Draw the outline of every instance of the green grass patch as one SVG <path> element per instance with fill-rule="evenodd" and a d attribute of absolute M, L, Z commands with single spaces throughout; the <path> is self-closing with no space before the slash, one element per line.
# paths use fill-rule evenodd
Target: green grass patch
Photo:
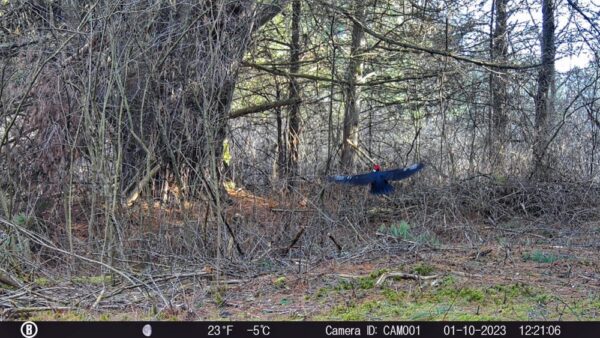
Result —
<path fill-rule="evenodd" d="M 432 266 L 426 263 L 419 263 L 413 267 L 412 271 L 417 274 L 421 276 L 427 276 L 432 275 L 432 274 L 435 270 L 436 269 Z"/>
<path fill-rule="evenodd" d="M 429 233 L 422 233 L 418 235 L 414 235 L 408 222 L 403 220 L 398 223 L 390 224 L 392 225 L 387 226 L 383 224 L 379 227 L 378 231 L 381 233 L 387 234 L 393 237 L 404 240 L 414 242 L 421 244 L 428 244 L 432 246 L 439 246 L 440 242 L 437 237 L 433 234 Z"/>
<path fill-rule="evenodd" d="M 522 256 L 523 260 L 528 261 L 532 261 L 537 263 L 541 263 L 550 264 L 555 262 L 559 260 L 560 258 L 559 256 L 551 253 L 545 252 L 538 250 L 536 250 L 532 252 L 524 253 Z"/>
<path fill-rule="evenodd" d="M 442 282 L 438 288 L 426 289 L 396 290 L 388 288 L 378 289 L 362 302 L 356 299 L 343 305 L 334 306 L 331 310 L 316 317 L 321 320 L 454 320 L 467 321 L 490 320 L 575 320 L 596 319 L 600 312 L 600 302 L 597 298 L 580 301 L 573 301 L 569 303 L 543 291 L 522 283 L 473 288 L 456 286 L 455 281 L 449 278 Z"/>

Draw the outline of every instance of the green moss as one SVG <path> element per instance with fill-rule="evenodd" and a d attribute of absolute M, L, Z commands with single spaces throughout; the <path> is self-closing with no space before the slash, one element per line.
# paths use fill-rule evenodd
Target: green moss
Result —
<path fill-rule="evenodd" d="M 279 288 L 283 288 L 286 286 L 287 280 L 285 276 L 283 276 L 276 278 L 273 282 L 274 286 L 278 287 Z"/>
<path fill-rule="evenodd" d="M 230 190 L 234 190 L 236 189 L 236 185 L 234 181 L 229 180 L 225 180 L 223 184 L 225 188 L 225 189 Z"/>
<path fill-rule="evenodd" d="M 331 314 L 335 319 L 347 321 L 354 321 L 372 319 L 370 314 L 376 312 L 380 307 L 379 301 L 366 301 L 362 303 L 357 305 L 343 306 L 338 306 L 332 309 Z"/>
<path fill-rule="evenodd" d="M 448 275 L 444 277 L 441 282 L 441 285 L 445 287 L 455 285 L 457 281 L 456 282 L 456 278 L 452 275 Z"/>
<path fill-rule="evenodd" d="M 329 293 L 333 291 L 331 288 L 326 287 L 322 287 L 317 290 L 314 295 L 315 298 L 323 298 L 327 296 L 328 294 Z"/>
<path fill-rule="evenodd" d="M 110 314 L 106 313 L 102 313 L 99 317 L 98 320 L 101 321 L 110 321 L 111 319 L 111 318 Z"/>
<path fill-rule="evenodd" d="M 343 279 L 338 282 L 338 283 L 334 288 L 334 290 L 338 291 L 347 290 L 352 290 L 354 287 L 352 281 L 345 279 Z"/>
<path fill-rule="evenodd" d="M 361 289 L 371 289 L 374 287 L 375 283 L 375 279 L 370 277 L 362 277 L 357 279 L 358 283 L 358 284 Z"/>
<path fill-rule="evenodd" d="M 49 280 L 46 278 L 36 278 L 34 281 L 35 284 L 41 287 L 49 286 L 51 284 Z"/>
<path fill-rule="evenodd" d="M 434 293 L 434 298 L 438 300 L 458 302 L 459 303 L 465 303 L 480 302 L 484 300 L 485 296 L 484 291 L 480 289 L 470 288 L 463 288 L 445 287 L 447 288 L 442 288 L 438 291 Z"/>
<path fill-rule="evenodd" d="M 456 287 L 456 283 L 451 277 L 443 281 L 438 288 L 424 290 L 417 292 L 409 292 L 385 288 L 374 294 L 377 291 L 370 291 L 372 297 L 363 302 L 356 301 L 350 304 L 337 306 L 315 318 L 323 320 L 457 320 L 463 321 L 516 320 L 537 320 L 570 319 L 579 320 L 597 318 L 600 311 L 600 301 L 597 297 L 564 305 L 565 301 L 550 295 L 542 290 L 521 283 L 478 288 Z"/>
<path fill-rule="evenodd" d="M 549 303 L 552 299 L 553 297 L 550 295 L 542 293 L 534 297 L 535 301 L 540 304 L 545 304 Z"/>
<path fill-rule="evenodd" d="M 64 321 L 83 321 L 90 320 L 90 317 L 84 312 L 77 310 L 72 310 L 70 311 L 44 311 L 32 313 L 29 315 L 26 314 L 24 318 L 31 321 L 57 321 L 55 320 Z"/>
<path fill-rule="evenodd" d="M 405 292 L 401 291 L 397 291 L 387 288 L 386 288 L 382 290 L 382 293 L 386 300 L 392 303 L 396 303 L 406 299 L 407 296 Z"/>
<path fill-rule="evenodd" d="M 374 280 L 375 280 L 385 273 L 389 272 L 389 270 L 387 269 L 377 269 L 369 274 L 369 278 L 371 278 Z"/>
<path fill-rule="evenodd" d="M 99 285 L 108 284 L 112 283 L 112 275 L 101 275 L 97 276 L 80 276 L 72 277 L 71 280 L 74 283 L 89 285 Z"/>
<path fill-rule="evenodd" d="M 420 263 L 413 267 L 413 272 L 422 276 L 428 276 L 432 274 L 435 269 L 434 268 L 434 267 L 428 264 L 424 263 Z"/>
<path fill-rule="evenodd" d="M 484 292 L 478 289 L 464 288 L 465 289 L 461 289 L 458 293 L 458 297 L 467 301 L 468 302 L 479 302 L 483 300 L 484 298 Z"/>

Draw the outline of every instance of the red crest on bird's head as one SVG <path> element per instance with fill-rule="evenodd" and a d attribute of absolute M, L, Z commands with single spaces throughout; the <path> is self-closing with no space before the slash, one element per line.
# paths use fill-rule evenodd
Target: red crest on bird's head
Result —
<path fill-rule="evenodd" d="M 381 169 L 380 165 L 376 164 L 373 166 L 373 171 L 379 172 Z"/>

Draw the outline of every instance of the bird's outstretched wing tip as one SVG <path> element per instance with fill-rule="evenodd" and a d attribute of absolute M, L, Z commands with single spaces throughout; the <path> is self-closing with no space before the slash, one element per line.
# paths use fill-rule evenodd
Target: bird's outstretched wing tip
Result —
<path fill-rule="evenodd" d="M 422 163 L 416 163 L 407 168 L 410 170 L 420 170 L 424 168 L 426 166 Z"/>
<path fill-rule="evenodd" d="M 348 181 L 351 177 L 351 176 L 338 175 L 334 175 L 332 176 L 328 176 L 328 181 L 335 182 L 344 182 Z"/>

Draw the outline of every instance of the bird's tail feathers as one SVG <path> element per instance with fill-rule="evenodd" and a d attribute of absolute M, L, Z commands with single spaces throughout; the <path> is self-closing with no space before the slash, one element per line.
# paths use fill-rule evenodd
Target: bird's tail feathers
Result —
<path fill-rule="evenodd" d="M 394 187 L 390 184 L 387 182 L 383 182 L 383 184 L 373 184 L 371 187 L 371 193 L 375 195 L 377 195 L 390 194 L 394 192 Z"/>

